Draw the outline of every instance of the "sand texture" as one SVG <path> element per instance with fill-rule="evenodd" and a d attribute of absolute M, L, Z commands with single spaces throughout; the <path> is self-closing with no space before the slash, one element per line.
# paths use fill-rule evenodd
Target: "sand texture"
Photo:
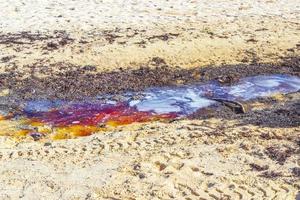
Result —
<path fill-rule="evenodd" d="M 261 103 L 246 117 L 237 116 L 238 119 L 215 118 L 206 120 L 184 120 L 167 123 L 158 122 L 125 126 L 111 131 L 98 133 L 92 136 L 77 139 L 60 141 L 20 142 L 7 138 L 1 138 L 1 166 L 0 170 L 1 190 L 1 199 L 151 199 L 294 199 L 299 190 L 299 135 L 300 131 L 299 126 L 291 127 L 279 121 L 271 128 L 268 122 L 272 118 L 285 118 L 277 114 L 279 109 L 288 109 L 281 100 L 274 106 Z M 299 101 L 299 95 L 288 96 L 292 105 Z M 267 117 L 259 117 L 259 113 Z M 261 123 L 260 127 L 255 124 Z"/>
<path fill-rule="evenodd" d="M 300 0 L 255 0 L 231 1 L 227 0 L 181 1 L 140 1 L 132 0 L 128 1 L 118 0 L 110 1 L 106 0 L 76 1 L 65 0 L 53 1 L 48 0 L 40 1 L 26 0 L 15 2 L 3 0 L 1 4 L 0 23 L 0 45 L 2 60 L 0 64 L 0 69 L 4 70 L 6 66 L 16 67 L 23 71 L 25 66 L 31 66 L 41 63 L 45 65 L 62 63 L 69 63 L 77 65 L 95 65 L 99 71 L 115 70 L 121 68 L 136 68 L 148 64 L 153 57 L 159 57 L 163 59 L 171 66 L 176 67 L 189 68 L 206 65 L 249 63 L 254 61 L 267 62 L 275 62 L 288 55 L 290 56 L 299 55 Z"/>

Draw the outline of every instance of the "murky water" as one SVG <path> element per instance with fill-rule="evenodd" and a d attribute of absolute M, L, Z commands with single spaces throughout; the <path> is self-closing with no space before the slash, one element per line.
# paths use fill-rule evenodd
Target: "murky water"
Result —
<path fill-rule="evenodd" d="M 278 93 L 283 94 L 293 92 L 300 90 L 300 78 L 287 75 L 271 75 L 269 76 L 258 76 L 245 78 L 235 85 L 231 86 L 224 86 L 220 85 L 216 82 L 211 82 L 207 84 L 196 84 L 178 87 L 171 87 L 151 88 L 139 93 L 125 93 L 120 100 L 113 100 L 108 96 L 104 96 L 93 99 L 87 99 L 84 101 L 67 101 L 57 100 L 53 101 L 47 100 L 38 100 L 22 102 L 20 107 L 22 112 L 16 115 L 9 113 L 4 113 L 0 121 L 0 135 L 25 136 L 29 135 L 36 139 L 46 136 L 55 139 L 73 138 L 79 136 L 85 136 L 104 129 L 103 125 L 111 127 L 139 122 L 144 122 L 167 119 L 171 119 L 189 116 L 200 109 L 217 103 L 214 98 L 238 101 L 277 94 Z"/>

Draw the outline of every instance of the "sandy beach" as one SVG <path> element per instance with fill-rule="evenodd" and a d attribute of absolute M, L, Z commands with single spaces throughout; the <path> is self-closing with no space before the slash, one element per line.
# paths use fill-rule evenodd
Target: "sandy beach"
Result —
<path fill-rule="evenodd" d="M 137 68 L 148 63 L 153 57 L 159 57 L 165 60 L 172 67 L 178 66 L 184 68 L 207 65 L 250 63 L 254 60 L 261 62 L 274 62 L 286 56 L 299 55 L 299 1 L 279 0 L 257 1 L 223 1 L 219 0 L 213 1 L 125 1 L 118 0 L 113 2 L 109 1 L 35 1 L 25 0 L 18 3 L 7 1 L 1 1 L 0 25 L 2 34 L 0 43 L 1 47 L 1 55 L 9 57 L 8 62 L 25 71 L 25 66 L 31 66 L 39 63 L 56 65 L 61 62 L 77 65 L 95 65 L 99 71 L 115 70 L 121 68 Z M 6 66 L 7 62 L 2 62 L 0 66 L 2 70 Z"/>
<path fill-rule="evenodd" d="M 179 87 L 191 84 L 215 81 L 222 85 L 234 85 L 245 77 L 260 75 L 283 74 L 300 77 L 300 0 L 202 0 L 146 1 L 96 0 L 49 0 L 37 1 L 31 0 L 9 1 L 0 0 L 0 182 L 0 199 L 187 199 L 277 199 L 300 200 L 300 90 L 287 94 L 280 94 L 235 102 L 222 102 L 219 106 L 200 109 L 191 115 L 178 119 L 153 120 L 121 126 L 102 126 L 89 136 L 70 139 L 53 140 L 49 135 L 13 137 L 20 120 L 11 121 L 1 115 L 4 111 L 19 115 L 23 100 L 42 99 L 77 101 L 87 98 L 109 94 L 117 101 L 125 97 L 124 92 L 140 92 L 152 87 Z M 244 112 L 237 112 L 234 106 L 238 106 Z"/>

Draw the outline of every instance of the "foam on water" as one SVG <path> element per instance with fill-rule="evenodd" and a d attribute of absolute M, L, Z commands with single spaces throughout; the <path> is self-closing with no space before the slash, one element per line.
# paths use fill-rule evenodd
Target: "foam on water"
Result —
<path fill-rule="evenodd" d="M 249 77 L 244 79 L 238 84 L 229 88 L 229 90 L 228 94 L 233 96 L 234 98 L 238 99 L 247 100 L 255 98 L 260 97 L 266 96 L 274 94 L 279 93 L 283 94 L 296 91 L 300 89 L 300 79 L 296 77 L 285 75 L 273 75 L 271 76 L 261 76 Z"/>
<path fill-rule="evenodd" d="M 263 76 L 249 77 L 241 80 L 240 82 L 233 86 L 223 86 L 214 82 L 207 84 L 193 85 L 177 88 L 156 88 L 150 89 L 145 92 L 146 96 L 145 98 L 139 101 L 135 101 L 131 105 L 136 106 L 139 111 L 152 111 L 158 113 L 162 113 L 175 112 L 186 115 L 190 114 L 201 108 L 209 106 L 217 102 L 209 99 L 217 98 L 221 98 L 229 100 L 247 100 L 279 93 L 283 94 L 296 91 L 300 89 L 300 79 L 296 77 L 285 75 L 274 75 L 270 76 Z"/>
<path fill-rule="evenodd" d="M 89 135 L 102 129 L 98 126 L 104 124 L 114 126 L 129 124 L 136 122 L 144 122 L 165 119 L 173 119 L 188 116 L 200 109 L 218 103 L 212 99 L 219 98 L 230 100 L 247 100 L 279 93 L 283 94 L 300 90 L 300 78 L 287 75 L 272 75 L 268 76 L 258 76 L 241 79 L 238 83 L 232 86 L 223 86 L 215 82 L 211 82 L 206 84 L 196 84 L 178 87 L 169 87 L 151 88 L 139 93 L 126 93 L 123 99 L 119 101 L 114 100 L 107 96 L 103 96 L 106 101 L 94 99 L 85 99 L 84 101 L 40 100 L 36 100 L 24 102 L 23 114 L 2 116 L 0 120 L 17 124 L 15 128 L 15 134 L 40 136 L 50 135 L 55 139 L 71 138 L 73 137 Z M 5 127 L 0 130 L 0 135 L 5 135 L 4 132 Z M 20 120 L 19 124 L 14 122 Z M 139 95 L 141 98 L 134 98 Z"/>
<path fill-rule="evenodd" d="M 148 111 L 160 114 L 163 114 L 173 112 L 186 115 L 194 112 L 198 109 L 211 105 L 215 102 L 201 96 L 203 95 L 198 91 L 192 88 L 186 87 L 174 89 L 167 89 L 163 90 L 162 88 L 157 88 L 147 91 L 145 98 L 137 102 L 131 103 L 129 104 L 136 107 L 140 111 Z"/>

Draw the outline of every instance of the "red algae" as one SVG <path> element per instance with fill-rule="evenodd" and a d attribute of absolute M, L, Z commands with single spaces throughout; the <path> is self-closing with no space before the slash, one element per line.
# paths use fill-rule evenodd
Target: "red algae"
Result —
<path fill-rule="evenodd" d="M 33 128 L 33 130 L 19 130 L 13 134 L 18 137 L 29 135 L 33 133 L 38 133 L 44 136 L 49 136 L 51 139 L 56 140 L 88 136 L 96 132 L 102 131 L 107 129 L 102 127 L 109 126 L 114 127 L 132 124 L 133 123 L 139 123 L 171 119 L 178 117 L 178 114 L 174 113 L 162 114 L 157 114 L 153 112 L 146 112 L 138 111 L 137 109 L 126 104 L 119 104 L 106 106 L 93 104 L 84 104 L 80 105 L 73 105 L 64 109 L 52 109 L 47 112 L 34 113 L 36 114 L 31 117 L 27 117 L 24 124 Z"/>
<path fill-rule="evenodd" d="M 104 123 L 113 121 L 120 125 L 130 124 L 136 122 L 144 122 L 162 119 L 169 118 L 173 118 L 178 116 L 175 114 L 157 114 L 150 112 L 143 112 L 139 111 L 134 108 L 127 106 L 110 106 L 112 107 L 105 108 L 101 110 L 94 110 L 76 109 L 76 107 L 65 110 L 52 110 L 48 112 L 44 112 L 30 119 L 29 124 L 33 126 L 38 125 L 47 124 L 51 125 L 55 127 L 63 127 L 75 125 L 90 126 L 96 126 Z"/>

